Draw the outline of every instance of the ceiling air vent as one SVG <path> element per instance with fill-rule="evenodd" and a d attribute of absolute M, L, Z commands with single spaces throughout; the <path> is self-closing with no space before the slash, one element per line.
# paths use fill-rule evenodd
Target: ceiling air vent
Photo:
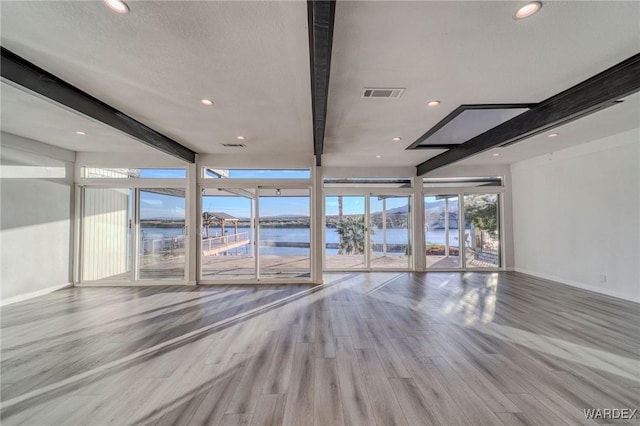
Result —
<path fill-rule="evenodd" d="M 246 148 L 246 145 L 241 143 L 224 143 L 221 145 L 225 147 L 238 148 Z"/>
<path fill-rule="evenodd" d="M 400 97 L 404 93 L 405 89 L 403 88 L 364 88 L 362 94 L 362 98 L 383 98 L 396 99 Z"/>

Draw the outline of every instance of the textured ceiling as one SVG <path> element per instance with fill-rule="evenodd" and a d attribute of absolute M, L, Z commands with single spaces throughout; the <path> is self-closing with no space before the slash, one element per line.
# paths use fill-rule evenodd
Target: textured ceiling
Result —
<path fill-rule="evenodd" d="M 313 155 L 307 17 L 306 2 L 129 1 L 130 14 L 115 15 L 100 1 L 40 2 L 2 1 L 1 32 L 3 46 L 199 153 L 253 155 L 282 158 Z M 323 165 L 355 167 L 414 166 L 443 150 L 408 151 L 404 149 L 459 105 L 493 103 L 536 103 L 590 77 L 640 51 L 640 2 L 547 1 L 539 13 L 519 22 L 512 18 L 518 2 L 418 2 L 338 1 L 336 12 L 325 146 Z M 100 136 L 83 145 L 70 138 L 82 118 L 46 102 L 8 90 L 2 85 L 2 130 L 74 150 L 140 152 L 149 148 L 91 121 Z M 638 126 L 638 96 L 631 97 L 624 103 L 564 126 L 554 146 L 568 147 Z M 492 157 L 494 150 L 462 161 L 466 164 L 509 163 L 547 152 L 549 140 L 540 135 L 500 150 L 500 157 Z M 399 87 L 407 89 L 399 100 L 361 99 L 363 87 Z M 245 136 L 246 149 L 223 148 L 220 144 L 237 142 L 237 135 Z M 198 100 L 205 97 L 215 100 L 213 107 L 203 107 Z M 430 109 L 425 104 L 436 98 L 442 105 Z M 390 140 L 397 135 L 403 138 L 399 143 Z"/>
<path fill-rule="evenodd" d="M 157 151 L 153 148 L 149 147 L 112 128 L 23 90 L 2 82 L 0 86 L 0 94 L 2 105 L 0 113 L 0 121 L 3 131 L 39 141 L 43 141 L 62 148 L 74 151 L 109 152 L 115 151 L 122 152 L 148 154 Z M 75 131 L 82 131 L 87 135 L 77 135 Z"/>
<path fill-rule="evenodd" d="M 201 153 L 229 152 L 221 143 L 237 142 L 236 136 L 243 135 L 251 153 L 269 152 L 311 153 L 311 111 L 306 6 L 305 2 L 130 2 L 130 14 L 122 15 L 114 14 L 100 1 L 59 2 L 20 2 L 2 1 L 2 45 L 8 49 L 160 132 Z M 211 108 L 200 105 L 200 98 L 211 98 L 215 103 Z"/>
<path fill-rule="evenodd" d="M 517 21 L 511 17 L 520 3 L 512 2 L 337 2 L 336 15 L 324 163 L 353 164 L 359 160 L 366 165 L 376 161 L 375 155 L 381 155 L 385 164 L 397 166 L 419 163 L 442 151 L 401 151 L 461 104 L 512 103 L 537 103 L 594 75 L 640 51 L 640 2 L 546 2 L 540 12 L 526 20 Z M 404 95 L 398 99 L 361 99 L 360 94 L 363 87 L 406 87 Z M 427 102 L 436 99 L 442 101 L 438 107 L 428 108 Z M 400 142 L 391 141 L 396 135 L 404 139 Z M 616 133 L 612 125 L 609 131 Z"/>

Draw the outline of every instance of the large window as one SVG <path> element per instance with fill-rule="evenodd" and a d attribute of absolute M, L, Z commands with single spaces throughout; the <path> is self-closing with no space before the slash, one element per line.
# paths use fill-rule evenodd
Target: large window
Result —
<path fill-rule="evenodd" d="M 217 183 L 228 183 L 211 187 L 205 184 L 201 190 L 201 268 L 200 279 L 206 282 L 222 282 L 226 280 L 259 281 L 273 282 L 283 280 L 309 281 L 311 277 L 311 218 L 310 214 L 311 200 L 309 187 L 296 187 L 290 183 L 284 186 L 269 185 L 269 179 L 247 185 L 221 178 Z"/>
<path fill-rule="evenodd" d="M 154 281 L 182 283 L 186 281 L 187 257 L 189 251 L 187 233 L 187 167 L 131 168 L 82 166 L 78 179 L 80 186 L 80 256 L 79 281 L 84 282 L 126 282 L 147 284 Z"/>
<path fill-rule="evenodd" d="M 499 176 L 483 177 L 435 178 L 423 178 L 425 196 L 425 236 L 426 266 L 430 269 L 493 269 L 502 267 L 501 227 L 500 206 L 501 196 L 504 179 Z"/>
<path fill-rule="evenodd" d="M 330 270 L 406 270 L 412 266 L 412 247 L 411 196 L 380 189 L 381 193 L 365 195 L 326 195 L 325 200 L 325 245 L 324 268 Z M 325 180 L 325 188 L 332 188 L 336 185 L 354 185 L 346 180 Z M 335 188 L 360 188 L 352 186 L 339 186 Z M 362 180 L 366 186 L 369 181 Z"/>

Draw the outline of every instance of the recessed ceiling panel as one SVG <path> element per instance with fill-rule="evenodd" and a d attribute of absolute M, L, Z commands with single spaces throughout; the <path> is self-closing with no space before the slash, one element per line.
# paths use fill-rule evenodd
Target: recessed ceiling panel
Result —
<path fill-rule="evenodd" d="M 409 149 L 439 148 L 452 147 L 463 143 L 529 110 L 530 105 L 462 105 L 447 116 L 412 144 Z"/>

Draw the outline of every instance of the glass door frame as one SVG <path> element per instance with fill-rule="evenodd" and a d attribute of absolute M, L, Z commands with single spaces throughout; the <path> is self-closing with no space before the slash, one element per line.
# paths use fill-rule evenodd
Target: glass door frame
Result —
<path fill-rule="evenodd" d="M 188 242 L 189 237 L 190 194 L 187 183 L 184 179 L 112 179 L 81 179 L 81 182 L 76 184 L 78 197 L 76 208 L 78 221 L 77 232 L 75 239 L 77 248 L 76 252 L 77 266 L 76 270 L 77 283 L 84 286 L 129 286 L 138 285 L 142 286 L 163 285 L 183 285 L 188 283 L 188 267 L 191 254 L 191 248 Z M 132 246 L 130 257 L 132 268 L 130 280 L 114 280 L 84 281 L 82 273 L 85 260 L 84 256 L 83 243 L 84 234 L 85 192 L 87 188 L 118 189 L 126 189 L 131 190 L 133 195 L 131 216 Z M 140 209 L 140 191 L 145 189 L 179 189 L 185 191 L 185 265 L 182 279 L 163 279 L 159 280 L 147 279 L 139 279 L 139 265 Z"/>
<path fill-rule="evenodd" d="M 463 194 L 456 191 L 448 191 L 444 190 L 433 193 L 426 192 L 422 194 L 423 201 L 428 196 L 432 196 L 453 195 L 457 197 L 458 203 L 458 226 L 457 230 L 458 238 L 458 258 L 459 256 L 458 266 L 454 267 L 439 268 L 427 267 L 426 264 L 426 248 L 427 238 L 425 229 L 427 220 L 426 213 L 423 217 L 422 232 L 425 233 L 425 267 L 424 271 L 442 272 L 451 271 L 461 271 L 465 270 L 464 256 L 464 227 L 460 227 L 460 223 L 464 223 L 464 214 L 461 210 L 463 207 Z M 426 203 L 425 205 L 425 214 L 426 212 Z"/>
<path fill-rule="evenodd" d="M 441 272 L 454 271 L 485 272 L 506 271 L 505 253 L 504 216 L 505 211 L 504 204 L 504 196 L 505 190 L 503 186 L 493 186 L 488 188 L 476 187 L 459 187 L 423 188 L 421 195 L 423 199 L 427 196 L 444 195 L 457 195 L 459 202 L 458 206 L 459 234 L 459 255 L 461 258 L 459 267 L 451 268 L 427 268 L 425 264 L 424 272 Z M 496 194 L 498 198 L 498 226 L 500 250 L 500 265 L 492 268 L 467 267 L 466 254 L 466 245 L 464 241 L 464 234 L 465 212 L 464 197 L 467 195 L 477 195 L 479 194 Z M 425 223 L 423 222 L 421 232 L 424 232 L 424 227 Z M 426 218 L 423 214 L 423 218 L 426 223 Z M 460 227 L 461 223 L 464 226 Z"/>
<path fill-rule="evenodd" d="M 411 253 L 415 253 L 415 237 L 414 239 L 415 228 L 413 221 L 412 213 L 415 206 L 415 191 L 411 188 L 357 188 L 323 188 L 322 195 L 322 200 L 323 208 L 321 221 L 322 231 L 322 242 L 321 246 L 322 256 L 322 270 L 326 272 L 373 272 L 377 271 L 381 272 L 390 271 L 406 272 L 415 270 L 415 254 L 412 254 L 406 268 L 389 268 L 371 267 L 371 258 L 370 254 L 371 250 L 370 226 L 371 222 L 370 199 L 371 196 L 405 196 L 409 198 L 410 207 L 408 215 L 410 224 L 412 229 L 408 230 L 409 236 L 409 243 L 411 247 Z M 326 197 L 336 197 L 339 196 L 356 196 L 363 197 L 365 201 L 365 208 L 364 212 L 367 231 L 367 235 L 365 239 L 365 245 L 364 268 L 359 268 L 342 269 L 338 268 L 327 268 L 326 257 L 326 218 L 327 214 L 326 203 Z"/>
<path fill-rule="evenodd" d="M 196 202 L 197 214 L 197 226 L 199 231 L 202 227 L 203 221 L 202 191 L 208 189 L 252 189 L 256 192 L 254 225 L 253 230 L 254 236 L 255 271 L 252 279 L 235 279 L 231 280 L 223 277 L 219 279 L 204 279 L 202 270 L 203 258 L 202 250 L 197 249 L 197 270 L 198 284 L 210 285 L 217 284 L 306 284 L 314 282 L 313 260 L 316 253 L 314 238 L 314 221 L 318 221 L 313 214 L 313 187 L 311 179 L 234 179 L 229 178 L 225 179 L 201 179 L 197 186 L 197 193 L 199 198 Z M 294 278 L 274 279 L 260 278 L 260 235 L 260 191 L 266 189 L 305 189 L 309 192 L 310 240 L 310 271 L 308 278 Z M 197 247 L 202 247 L 202 234 L 197 232 Z"/>

